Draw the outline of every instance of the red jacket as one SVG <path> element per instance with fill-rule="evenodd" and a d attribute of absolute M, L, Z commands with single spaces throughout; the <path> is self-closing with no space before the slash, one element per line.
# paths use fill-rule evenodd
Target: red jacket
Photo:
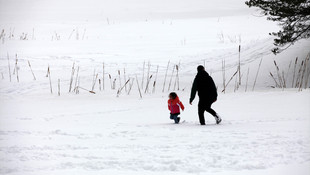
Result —
<path fill-rule="evenodd" d="M 180 114 L 180 107 L 183 111 L 184 109 L 184 107 L 182 103 L 179 99 L 179 97 L 174 98 L 176 99 L 169 99 L 168 102 L 168 109 L 169 109 L 171 114 Z"/>

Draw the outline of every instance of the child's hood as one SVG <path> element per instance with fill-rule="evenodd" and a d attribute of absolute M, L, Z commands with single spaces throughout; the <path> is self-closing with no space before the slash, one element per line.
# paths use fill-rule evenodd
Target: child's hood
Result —
<path fill-rule="evenodd" d="M 177 95 L 175 99 L 169 99 L 168 102 L 178 103 L 180 101 L 178 96 Z"/>

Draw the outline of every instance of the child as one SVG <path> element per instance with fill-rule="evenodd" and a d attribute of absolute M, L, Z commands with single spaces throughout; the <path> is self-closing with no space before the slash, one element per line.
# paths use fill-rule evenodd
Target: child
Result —
<path fill-rule="evenodd" d="M 182 103 L 179 99 L 179 98 L 175 92 L 171 92 L 169 95 L 168 106 L 169 111 L 170 109 L 170 119 L 175 121 L 175 122 L 177 125 L 180 121 L 180 117 L 177 116 L 180 115 L 180 109 L 181 107 L 182 111 L 184 111 L 184 107 Z"/>

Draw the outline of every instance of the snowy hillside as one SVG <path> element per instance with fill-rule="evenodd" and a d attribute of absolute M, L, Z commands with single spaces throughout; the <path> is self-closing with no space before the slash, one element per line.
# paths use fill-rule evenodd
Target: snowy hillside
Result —
<path fill-rule="evenodd" d="M 280 54 L 274 56 L 270 51 L 273 47 L 273 39 L 268 33 L 279 30 L 279 26 L 261 17 L 256 9 L 249 9 L 242 0 L 221 0 L 217 1 L 195 0 L 87 0 L 57 0 L 53 1 L 43 0 L 11 1 L 0 0 L 0 161 L 0 174 L 20 175 L 31 174 L 194 174 L 217 174 L 221 175 L 242 174 L 298 174 L 305 175 L 310 173 L 310 80 L 305 77 L 301 88 L 294 88 L 302 61 L 306 59 L 310 51 L 310 40 L 302 40 Z M 223 118 L 221 125 L 216 125 L 213 117 L 206 113 L 207 126 L 199 126 L 197 111 L 198 96 L 192 106 L 188 104 L 192 82 L 197 72 L 196 68 L 199 64 L 204 65 L 215 81 L 219 95 L 217 102 L 212 106 Z M 176 91 L 185 106 L 185 111 L 181 113 L 181 123 L 177 126 L 170 120 L 167 105 L 169 91 Z M 237 76 L 230 79 L 237 70 L 239 57 L 239 44 L 241 48 L 240 56 L 242 85 L 236 89 Z M 274 88 L 276 84 L 270 73 L 274 74 L 276 81 L 280 81 L 278 75 L 285 77 L 287 88 Z M 225 61 L 225 84 L 223 80 L 222 61 Z M 275 68 L 274 60 L 280 68 L 278 73 Z M 295 58 L 298 57 L 296 66 L 294 71 Z M 227 83 L 226 92 L 221 92 Z"/>

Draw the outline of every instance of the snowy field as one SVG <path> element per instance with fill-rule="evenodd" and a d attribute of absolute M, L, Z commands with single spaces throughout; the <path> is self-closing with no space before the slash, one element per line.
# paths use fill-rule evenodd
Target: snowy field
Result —
<path fill-rule="evenodd" d="M 147 0 L 118 0 L 62 1 L 32 0 L 24 1 L 12 0 L 8 1 L 0 0 L 0 35 L 3 31 L 0 43 L 0 174 L 18 175 L 65 174 L 174 174 L 259 175 L 263 174 L 288 175 L 294 174 L 305 175 L 310 174 L 310 89 L 291 88 L 294 77 L 294 61 L 298 56 L 298 67 L 310 51 L 310 40 L 301 40 L 281 54 L 274 55 L 269 51 L 273 48 L 272 39 L 267 33 L 279 30 L 279 26 L 261 17 L 255 9 L 249 9 L 242 0 L 221 0 L 217 1 L 195 0 Z M 205 65 L 207 71 L 212 75 L 218 88 L 219 98 L 213 106 L 223 119 L 221 125 L 216 125 L 213 117 L 206 113 L 206 126 L 199 126 L 197 111 L 198 96 L 192 106 L 188 104 L 191 85 L 196 73 L 196 67 L 200 64 Z M 176 125 L 170 120 L 167 105 L 169 91 L 176 91 L 185 106 L 185 110 L 181 115 L 182 124 Z M 231 81 L 225 94 L 221 92 L 223 88 L 222 60 L 225 60 L 225 70 L 226 84 L 237 68 L 239 55 L 237 50 L 241 44 L 241 62 L 242 84 L 234 93 L 236 77 Z M 73 87 L 77 79 L 80 87 L 92 90 L 94 75 L 99 74 L 93 89 L 96 95 L 80 89 L 80 93 L 68 93 L 73 63 L 75 67 Z M 276 88 L 270 73 L 277 74 L 273 61 L 279 65 L 281 74 L 285 75 L 288 89 Z M 129 83 L 118 96 L 117 91 L 129 78 Z M 53 93 L 51 95 L 49 77 L 45 77 L 49 68 Z M 179 84 L 176 80 L 176 74 L 175 65 L 179 65 Z M 152 75 L 149 85 L 150 89 L 145 91 L 147 83 L 147 75 Z M 137 78 L 141 89 L 142 99 L 138 93 Z M 100 86 L 98 80 L 104 81 L 105 89 Z M 168 60 L 169 62 L 167 81 L 165 77 Z M 60 83 L 60 96 L 58 96 L 58 79 Z M 29 61 L 36 79 L 35 81 L 28 62 Z M 110 89 L 115 79 L 115 89 Z M 15 65 L 16 54 L 19 62 Z M 258 67 L 262 58 L 262 63 L 258 72 Z M 7 65 L 9 56 L 10 70 Z M 257 82 L 253 87 L 257 74 Z M 129 84 L 132 88 L 129 94 Z M 153 84 L 156 79 L 155 90 Z"/>
<path fill-rule="evenodd" d="M 309 170 L 310 144 L 309 91 L 298 92 L 292 91 L 267 91 L 244 93 L 235 93 L 220 95 L 218 102 L 214 103 L 214 108 L 221 114 L 224 120 L 221 125 L 215 125 L 215 120 L 210 115 L 206 115 L 207 125 L 202 127 L 197 120 L 195 103 L 193 107 L 187 104 L 188 94 L 184 92 L 180 94 L 185 104 L 185 112 L 180 115 L 186 122 L 176 125 L 169 121 L 165 97 L 150 97 L 140 100 L 128 97 L 121 99 L 105 95 L 93 95 L 67 96 L 45 98 L 37 97 L 15 100 L 1 100 L 1 174 L 8 174 L 141 174 L 256 174 L 277 174 L 292 174 L 292 172 L 300 174 L 308 174 Z"/>

